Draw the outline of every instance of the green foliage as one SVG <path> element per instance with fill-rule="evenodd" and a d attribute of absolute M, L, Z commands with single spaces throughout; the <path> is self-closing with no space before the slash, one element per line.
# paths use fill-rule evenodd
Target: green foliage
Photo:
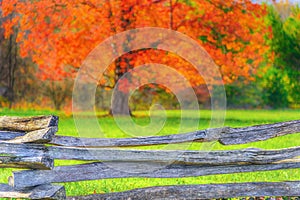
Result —
<path fill-rule="evenodd" d="M 271 47 L 275 54 L 274 67 L 278 70 L 272 69 L 270 73 L 266 74 L 267 78 L 266 79 L 271 81 L 267 86 L 267 92 L 271 93 L 267 95 L 271 98 L 266 97 L 268 102 L 275 100 L 280 104 L 280 98 L 286 101 L 288 95 L 289 100 L 290 100 L 289 104 L 300 104 L 300 10 L 298 6 L 294 6 L 291 10 L 291 15 L 285 19 L 282 19 L 278 13 L 274 9 L 270 7 L 269 10 L 269 21 L 272 27 L 273 31 L 273 37 L 271 40 Z M 283 102 L 279 105 L 275 107 L 288 106 Z M 279 97 L 283 95 L 286 97 Z M 278 90 L 276 93 L 275 89 Z"/>
<path fill-rule="evenodd" d="M 262 95 L 262 88 L 260 82 L 258 78 L 254 81 L 248 82 L 242 81 L 244 80 L 239 80 L 231 84 L 225 86 L 227 99 L 227 107 L 230 108 L 243 108 L 247 109 L 254 108 L 260 108 L 264 105 Z"/>
<path fill-rule="evenodd" d="M 263 98 L 265 103 L 273 108 L 283 108 L 288 107 L 289 103 L 288 97 L 289 93 L 288 88 L 289 90 L 289 80 L 287 75 L 284 70 L 275 68 L 270 68 L 267 72 L 263 78 L 263 89 L 264 87 Z"/>
<path fill-rule="evenodd" d="M 300 104 L 300 8 L 295 5 L 290 5 L 289 8 L 290 15 L 283 18 L 282 15 L 287 13 L 281 13 L 279 9 L 269 5 L 269 13 L 266 21 L 270 24 L 273 32 L 273 37 L 268 39 L 267 43 L 271 45 L 271 50 L 274 54 L 274 61 L 271 67 L 266 63 L 260 67 L 258 75 L 253 82 L 247 82 L 240 78 L 234 82 L 225 86 L 227 98 L 227 106 L 230 108 L 272 108 L 277 108 L 298 107 Z M 253 60 L 248 60 L 248 64 L 252 64 Z"/>

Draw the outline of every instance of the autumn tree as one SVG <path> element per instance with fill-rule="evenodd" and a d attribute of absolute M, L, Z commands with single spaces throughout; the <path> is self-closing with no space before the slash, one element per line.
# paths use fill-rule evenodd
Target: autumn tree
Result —
<path fill-rule="evenodd" d="M 239 76 L 248 79 L 255 73 L 260 63 L 265 59 L 265 55 L 269 49 L 264 40 L 271 32 L 270 28 L 265 24 L 266 6 L 253 3 L 249 0 L 205 0 L 201 1 L 193 0 L 106 0 L 102 1 L 94 0 L 71 0 L 67 1 L 55 0 L 40 0 L 34 1 L 12 0 L 4 0 L 2 6 L 5 17 L 11 13 L 16 13 L 15 17 L 4 24 L 6 38 L 13 34 L 13 27 L 17 25 L 20 27 L 17 36 L 17 40 L 20 45 L 20 54 L 24 57 L 30 57 L 39 67 L 39 75 L 41 79 L 59 80 L 67 76 L 73 76 L 78 70 L 86 56 L 101 42 L 111 36 L 124 31 L 147 26 L 166 28 L 178 31 L 187 35 L 198 42 L 210 55 L 219 67 L 225 83 L 234 82 Z M 172 67 L 188 78 L 192 85 L 195 86 L 203 84 L 203 78 L 197 75 L 196 70 L 186 61 L 174 54 L 155 49 L 142 49 L 140 50 L 132 51 L 116 59 L 109 68 L 103 80 L 99 81 L 99 85 L 109 88 L 114 87 L 117 81 L 129 70 L 141 64 L 152 62 L 162 63 Z M 121 106 L 115 111 L 120 114 L 124 113 L 124 108 Z M 117 99 L 122 106 L 126 99 L 121 97 Z M 127 39 L 129 43 L 134 38 L 134 34 Z M 117 88 L 125 94 L 126 88 Z M 128 48 L 125 43 L 122 48 Z"/>
<path fill-rule="evenodd" d="M 273 66 L 265 75 L 266 79 L 264 85 L 265 89 L 265 97 L 266 103 L 271 105 L 273 107 L 286 107 L 292 104 L 299 104 L 300 100 L 300 87 L 299 83 L 300 77 L 299 69 L 300 59 L 300 21 L 300 8 L 288 1 L 279 1 L 274 3 L 272 8 L 271 6 L 268 17 L 273 31 L 273 37 L 271 41 L 271 47 L 275 57 Z"/>

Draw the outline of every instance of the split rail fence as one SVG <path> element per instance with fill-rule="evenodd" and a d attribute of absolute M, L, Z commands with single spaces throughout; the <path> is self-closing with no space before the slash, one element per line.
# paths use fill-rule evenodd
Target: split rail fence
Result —
<path fill-rule="evenodd" d="M 117 148 L 176 143 L 217 141 L 224 145 L 243 144 L 300 132 L 300 120 L 253 126 L 241 128 L 215 128 L 187 133 L 162 136 L 110 139 L 106 138 L 79 138 L 55 135 L 58 129 L 58 117 L 54 116 L 22 117 L 5 117 L 0 117 L 0 168 L 18 168 L 30 170 L 13 171 L 12 176 L 8 177 L 8 184 L 0 184 L 0 198 L 58 199 L 199 199 L 222 198 L 253 196 L 300 196 L 300 181 L 278 182 L 260 182 L 196 185 L 179 185 L 141 188 L 128 191 L 102 194 L 91 194 L 87 196 L 75 197 L 66 197 L 65 188 L 57 183 L 114 178 L 140 177 L 163 178 L 175 178 L 247 172 L 264 171 L 284 169 L 300 168 L 300 147 L 289 148 L 274 150 L 267 150 L 252 148 L 238 150 L 218 151 L 184 151 L 166 150 L 162 151 L 156 150 L 129 150 Z M 65 160 L 75 160 L 88 161 L 87 163 L 68 166 L 54 166 L 54 159 Z M 157 168 L 153 171 L 144 171 L 148 168 L 150 169 Z M 135 171 L 118 170 L 127 168 Z"/>

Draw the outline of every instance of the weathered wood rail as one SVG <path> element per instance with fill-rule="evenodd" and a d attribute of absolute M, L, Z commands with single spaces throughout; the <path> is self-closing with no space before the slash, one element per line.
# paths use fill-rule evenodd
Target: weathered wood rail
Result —
<path fill-rule="evenodd" d="M 102 138 L 79 138 L 55 135 L 58 129 L 58 116 L 41 116 L 39 117 L 0 117 L 0 168 L 21 168 L 30 170 L 14 171 L 8 179 L 8 184 L 0 184 L 0 198 L 59 199 L 182 199 L 197 199 L 220 198 L 251 196 L 300 196 L 300 181 L 269 183 L 271 182 L 198 185 L 181 185 L 158 187 L 142 188 L 124 192 L 104 194 L 96 194 L 79 197 L 66 197 L 65 187 L 54 184 L 58 183 L 113 178 L 139 177 L 174 178 L 260 171 L 265 171 L 283 169 L 300 168 L 300 147 L 271 150 L 252 148 L 236 150 L 218 151 L 208 151 L 144 150 L 124 149 L 116 148 L 189 142 L 200 142 L 219 141 L 222 145 L 242 144 L 256 141 L 260 141 L 289 134 L 300 133 L 300 120 L 239 128 L 232 128 L 228 127 L 203 130 L 182 134 L 159 136 L 114 139 Z M 88 161 L 88 163 L 66 166 L 54 166 L 54 159 L 65 160 L 77 160 Z"/>

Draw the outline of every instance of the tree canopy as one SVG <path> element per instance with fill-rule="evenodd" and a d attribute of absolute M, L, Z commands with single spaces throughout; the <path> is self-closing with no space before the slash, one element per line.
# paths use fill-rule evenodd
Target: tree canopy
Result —
<path fill-rule="evenodd" d="M 207 0 L 203 1 L 189 0 L 109 0 L 102 1 L 94 0 L 71 0 L 67 1 L 57 0 L 42 0 L 32 1 L 11 0 L 2 2 L 4 16 L 13 15 L 11 19 L 4 23 L 6 37 L 12 34 L 12 28 L 17 25 L 19 29 L 17 39 L 20 44 L 20 52 L 23 57 L 29 56 L 39 67 L 41 77 L 45 79 L 58 79 L 76 72 L 85 58 L 94 47 L 110 36 L 123 31 L 146 26 L 167 28 L 181 32 L 196 40 L 210 55 L 219 67 L 225 82 L 230 82 L 241 76 L 249 78 L 256 70 L 258 66 L 263 60 L 265 54 L 269 49 L 265 42 L 265 37 L 269 35 L 271 31 L 264 21 L 264 17 L 267 13 L 265 6 L 253 3 L 249 0 L 238 1 L 234 0 Z M 192 67 L 187 63 L 175 55 L 153 50 L 142 50 L 126 56 L 133 60 L 139 59 L 144 61 L 127 63 L 121 62 L 117 63 L 111 68 L 115 72 L 117 68 L 121 68 L 122 73 L 142 62 L 157 61 L 165 60 L 166 63 L 176 68 L 191 79 L 194 84 L 200 84 L 199 77 L 192 77 Z"/>

